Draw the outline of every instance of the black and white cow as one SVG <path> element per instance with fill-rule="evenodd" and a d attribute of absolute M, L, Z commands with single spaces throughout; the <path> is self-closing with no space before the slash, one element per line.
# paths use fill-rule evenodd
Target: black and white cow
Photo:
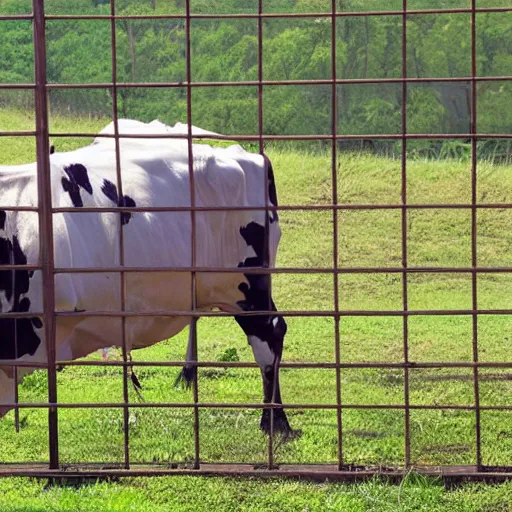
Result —
<path fill-rule="evenodd" d="M 75 207 L 78 212 L 84 207 L 137 206 L 142 207 L 190 207 L 188 146 L 185 139 L 120 139 L 123 194 L 119 194 L 116 184 L 116 160 L 114 139 L 97 137 L 91 145 L 72 152 L 51 154 L 53 207 Z M 222 273 L 197 273 L 196 288 L 197 308 L 206 311 L 215 308 L 235 314 L 244 311 L 277 311 L 270 295 L 268 275 L 242 272 L 244 267 L 274 266 L 280 232 L 277 214 L 258 210 L 228 211 L 201 211 L 196 213 L 196 266 L 202 267 L 241 268 L 240 272 Z M 55 267 L 108 267 L 119 265 L 119 223 L 124 231 L 124 265 L 140 267 L 188 267 L 192 265 L 190 212 L 121 213 L 54 213 Z M 193 147 L 196 206 L 208 207 L 265 206 L 267 182 L 271 204 L 278 205 L 271 163 L 263 156 L 246 152 L 239 146 L 216 148 L 201 144 Z M 191 272 L 166 272 L 126 273 L 126 310 L 135 312 L 156 311 L 191 311 Z M 42 319 L 36 315 L 25 319 L 0 319 L 0 414 L 9 410 L 1 405 L 14 402 L 13 370 L 8 366 L 1 366 L 1 360 L 47 362 Z M 120 275 L 115 273 L 56 274 L 56 309 L 62 311 L 111 311 L 120 309 Z M 283 318 L 275 315 L 234 316 L 248 339 L 262 374 L 265 404 L 271 402 L 274 388 L 276 402 L 282 404 L 277 376 L 287 327 Z M 121 322 L 118 318 L 92 317 L 58 317 L 56 342 L 57 360 L 72 360 L 109 346 L 121 346 Z M 0 264 L 37 264 L 39 255 L 38 221 L 35 212 L 0 211 Z M 42 284 L 40 271 L 0 271 L 0 312 L 42 312 Z M 126 322 L 127 350 L 145 347 L 176 335 L 192 321 L 188 316 L 169 317 L 127 317 Z M 0 168 L 0 206 L 37 206 L 36 164 Z M 148 124 L 129 120 L 120 120 L 121 134 L 141 133 L 150 135 L 183 132 L 187 128 L 181 125 L 171 128 L 157 121 Z M 275 409 L 275 430 L 289 432 L 290 428 L 284 410 Z M 268 433 L 270 426 L 270 411 L 265 408 L 260 427 Z M 268 263 L 265 254 L 266 226 L 268 226 Z M 108 125 L 102 133 L 113 133 L 113 125 Z M 19 370 L 20 378 L 31 370 Z"/>

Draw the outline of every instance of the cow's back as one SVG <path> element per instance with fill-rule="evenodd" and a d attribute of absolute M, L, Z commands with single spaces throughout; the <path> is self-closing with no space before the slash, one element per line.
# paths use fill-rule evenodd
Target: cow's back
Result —
<path fill-rule="evenodd" d="M 185 140 L 120 138 L 122 193 L 117 183 L 115 142 L 110 138 L 97 138 L 92 145 L 72 152 L 50 155 L 53 207 L 77 210 L 54 215 L 55 266 L 59 268 L 81 268 L 116 267 L 121 264 L 119 234 L 123 230 L 124 265 L 131 267 L 161 267 L 186 268 L 192 266 L 192 224 L 190 211 L 102 213 L 80 211 L 86 208 L 110 208 L 115 206 L 191 208 L 188 144 Z M 240 148 L 214 149 L 206 145 L 194 145 L 193 151 L 195 203 L 197 207 L 225 208 L 255 206 L 264 205 L 263 176 L 257 176 L 259 163 Z M 246 259 L 248 247 L 239 231 L 254 218 L 261 222 L 263 211 L 196 211 L 195 266 L 236 268 Z M 126 273 L 126 306 L 127 311 L 191 310 L 191 272 Z M 60 273 L 56 277 L 56 305 L 59 310 L 104 311 L 121 309 L 119 273 Z M 239 293 L 240 273 L 198 273 L 197 278 L 197 306 L 205 309 L 215 305 L 230 310 L 243 296 Z M 69 356 L 83 355 L 105 344 L 105 337 L 115 344 L 120 334 L 120 320 L 90 318 L 80 322 L 70 343 Z M 128 338 L 133 345 L 158 341 L 181 330 L 190 320 L 183 317 L 155 319 L 139 317 L 127 320 Z M 37 263 L 39 246 L 36 213 L 28 223 L 19 212 L 12 223 L 30 263 Z M 37 205 L 36 168 L 34 164 L 24 169 L 26 183 L 10 193 L 10 204 L 23 202 Z M 146 129 L 156 133 L 168 129 L 164 125 L 130 122 L 121 125 L 122 129 L 139 133 Z M 40 272 L 30 285 L 34 303 L 42 310 Z M 90 339 L 90 345 L 82 346 L 79 338 Z M 97 346 L 91 341 L 97 336 Z"/>

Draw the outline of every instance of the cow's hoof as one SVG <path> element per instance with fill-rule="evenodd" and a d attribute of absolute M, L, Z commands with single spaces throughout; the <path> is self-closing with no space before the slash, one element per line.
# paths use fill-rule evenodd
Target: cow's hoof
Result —
<path fill-rule="evenodd" d="M 301 431 L 296 431 L 291 428 L 284 410 L 280 409 L 274 409 L 274 435 L 280 435 L 285 440 L 293 440 L 301 436 Z M 265 434 L 270 435 L 271 413 L 271 409 L 264 409 L 262 415 L 260 423 L 260 428 Z"/>
<path fill-rule="evenodd" d="M 194 380 L 196 368 L 194 367 L 187 367 L 185 366 L 180 372 L 175 380 L 174 387 L 180 387 L 184 384 L 185 389 L 189 390 L 192 386 Z"/>

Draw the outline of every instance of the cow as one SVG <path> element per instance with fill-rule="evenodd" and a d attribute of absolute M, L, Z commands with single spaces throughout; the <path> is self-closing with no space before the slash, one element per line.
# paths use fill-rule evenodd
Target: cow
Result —
<path fill-rule="evenodd" d="M 49 156 L 53 208 L 77 209 L 53 214 L 55 266 L 59 268 L 87 268 L 120 266 L 120 230 L 124 240 L 124 265 L 131 267 L 159 267 L 186 268 L 192 266 L 192 223 L 190 211 L 153 212 L 79 212 L 84 207 L 187 207 L 191 206 L 188 142 L 185 138 L 135 138 L 128 135 L 147 135 L 186 134 L 189 128 L 181 123 L 172 128 L 157 121 L 147 123 L 131 120 L 119 120 L 122 192 L 117 185 L 115 139 L 97 136 L 90 145 L 71 152 L 54 152 Z M 244 272 L 244 268 L 274 266 L 281 233 L 277 211 L 264 209 L 278 204 L 272 165 L 266 156 L 248 153 L 238 145 L 220 148 L 195 143 L 192 150 L 195 204 L 199 207 L 221 207 L 229 210 L 204 210 L 195 212 L 196 249 L 195 266 L 202 267 L 241 269 L 233 272 L 198 272 L 196 276 L 196 306 L 198 311 L 209 311 L 215 308 L 231 314 L 245 333 L 262 376 L 264 403 L 282 403 L 279 382 L 279 368 L 287 326 L 283 316 L 257 313 L 257 311 L 278 311 L 271 296 L 269 273 Z M 122 347 L 122 320 L 114 317 L 86 317 L 88 311 L 120 311 L 120 274 L 115 272 L 97 273 L 58 273 L 55 277 L 55 302 L 57 311 L 79 312 L 85 316 L 59 316 L 56 328 L 56 360 L 73 360 L 110 346 Z M 17 269 L 0 271 L 0 312 L 35 312 L 26 318 L 0 318 L 0 415 L 5 414 L 14 400 L 14 371 L 4 361 L 47 363 L 42 314 L 42 272 Z M 129 272 L 125 274 L 125 311 L 132 312 L 168 311 L 187 312 L 193 307 L 191 271 Z M 39 239 L 37 213 L 5 209 L 0 212 L 0 264 L 35 265 L 39 260 Z M 127 353 L 175 336 L 193 321 L 188 314 L 164 317 L 130 316 L 125 319 L 125 340 Z M 37 206 L 37 164 L 0 167 L 0 206 Z M 292 432 L 284 409 L 274 408 L 274 431 L 287 434 Z M 265 433 L 270 433 L 270 409 L 263 408 L 260 426 Z M 99 135 L 112 135 L 115 127 L 111 122 Z M 190 364 L 184 368 L 183 375 L 186 380 L 193 378 Z M 31 368 L 18 368 L 18 379 L 31 372 Z M 194 134 L 207 132 L 192 127 Z M 230 211 L 229 207 L 250 207 Z M 256 312 L 252 315 L 239 315 L 248 311 Z M 187 358 L 192 361 L 190 345 Z"/>

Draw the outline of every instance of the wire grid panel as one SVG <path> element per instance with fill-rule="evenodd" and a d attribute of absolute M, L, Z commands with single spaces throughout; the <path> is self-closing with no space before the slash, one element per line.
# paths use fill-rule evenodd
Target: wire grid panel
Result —
<path fill-rule="evenodd" d="M 512 362 L 482 362 L 479 358 L 478 327 L 481 316 L 511 315 L 512 309 L 480 308 L 477 293 L 478 275 L 509 273 L 512 268 L 479 266 L 477 258 L 477 212 L 512 208 L 512 203 L 478 203 L 477 198 L 477 142 L 481 139 L 512 139 L 512 134 L 479 134 L 477 122 L 477 88 L 479 83 L 512 80 L 509 76 L 477 76 L 476 31 L 478 12 L 512 13 L 512 7 L 479 8 L 475 0 L 467 8 L 410 10 L 406 0 L 402 0 L 402 8 L 394 11 L 341 12 L 332 0 L 329 12 L 289 14 L 266 12 L 262 0 L 258 1 L 257 12 L 250 14 L 196 14 L 191 11 L 191 0 L 186 0 L 184 14 L 164 15 L 117 15 L 115 0 L 110 0 L 110 13 L 99 15 L 45 14 L 45 0 L 33 0 L 33 15 L 0 16 L 0 20 L 14 19 L 32 21 L 34 34 L 35 84 L 0 84 L 0 90 L 34 90 L 36 102 L 36 130 L 0 133 L 5 136 L 36 136 L 37 146 L 39 207 L 0 207 L 8 211 L 31 211 L 39 215 L 40 263 L 22 268 L 42 272 L 44 295 L 43 314 L 48 357 L 48 364 L 27 363 L 22 366 L 48 369 L 48 398 L 47 402 L 12 404 L 19 424 L 19 412 L 25 408 L 48 410 L 48 464 L 4 465 L 1 475 L 60 475 L 244 474 L 255 475 L 280 474 L 337 478 L 365 477 L 377 473 L 400 476 L 413 467 L 426 473 L 480 478 L 489 475 L 495 478 L 506 476 L 511 468 L 486 466 L 482 463 L 481 412 L 511 411 L 512 405 L 481 404 L 480 375 L 486 369 L 511 369 Z M 323 141 L 330 145 L 331 196 L 329 204 L 285 205 L 271 209 L 294 214 L 302 212 L 324 212 L 332 217 L 332 266 L 247 269 L 248 273 L 277 275 L 298 274 L 325 274 L 332 278 L 333 298 L 331 310 L 295 310 L 255 312 L 295 318 L 328 317 L 334 321 L 333 360 L 329 362 L 282 363 L 281 368 L 334 370 L 334 400 L 330 403 L 291 403 L 277 404 L 200 402 L 197 371 L 193 376 L 193 402 L 171 403 L 133 401 L 130 397 L 130 369 L 180 367 L 181 361 L 132 361 L 126 345 L 126 323 L 128 318 L 149 316 L 168 317 L 191 316 L 193 331 L 198 317 L 231 317 L 229 313 L 196 311 L 196 273 L 241 271 L 237 268 L 201 268 L 196 265 L 196 212 L 226 210 L 226 207 L 196 207 L 193 166 L 193 140 L 202 138 L 258 143 L 259 152 L 263 154 L 266 141 Z M 103 89 L 111 91 L 114 134 L 101 136 L 115 140 L 117 185 L 121 198 L 123 193 L 120 141 L 125 136 L 119 132 L 119 93 L 120 88 L 185 89 L 190 192 L 190 207 L 143 207 L 81 208 L 81 212 L 189 212 L 191 217 L 192 267 L 130 267 L 125 265 L 123 229 L 119 235 L 120 266 L 98 268 L 59 268 L 54 265 L 53 242 L 53 214 L 76 212 L 74 208 L 52 207 L 50 179 L 50 138 L 89 137 L 99 135 L 85 132 L 54 133 L 49 130 L 48 92 L 64 89 Z M 282 407 L 288 410 L 331 411 L 336 429 L 336 461 L 317 465 L 291 465 L 276 463 L 272 421 L 264 462 L 256 464 L 243 460 L 222 464 L 202 458 L 200 436 L 202 412 L 235 409 L 259 410 L 266 408 L 272 411 Z M 161 20 L 179 20 L 185 26 L 185 82 L 119 82 L 117 72 L 118 48 L 116 23 L 126 20 Z M 104 83 L 73 84 L 47 83 L 46 24 L 53 21 L 79 19 L 110 23 L 112 80 Z M 191 40 L 194 20 L 235 20 L 253 19 L 257 27 L 258 59 L 256 80 L 233 82 L 196 82 L 192 73 Z M 331 78 L 309 80 L 264 80 L 264 21 L 283 19 L 325 20 L 330 26 Z M 411 16 L 453 14 L 468 14 L 471 19 L 471 72 L 469 76 L 448 78 L 411 77 L 407 70 L 408 20 Z M 465 203 L 412 203 L 408 196 L 408 141 L 457 139 L 471 141 L 470 201 Z M 401 76 L 390 78 L 337 78 L 337 20 L 364 17 L 395 16 L 401 19 Z M 338 164 L 341 141 L 366 140 L 400 141 L 400 202 L 396 204 L 340 203 Z M 471 215 L 471 263 L 465 267 L 443 266 L 412 266 L 408 260 L 408 214 L 412 211 L 423 212 L 436 209 L 466 211 Z M 59 451 L 59 432 L 65 410 L 91 408 L 121 411 L 123 462 L 115 467 L 78 461 L 71 466 L 62 463 Z M 193 435 L 193 454 L 189 464 L 175 466 L 140 464 L 131 457 L 131 411 L 158 409 L 192 411 Z M 411 417 L 416 413 L 431 411 L 464 411 L 472 416 L 475 453 L 471 464 L 423 467 L 415 464 L 411 452 L 413 440 Z M 400 219 L 400 264 L 395 267 L 340 265 L 341 212 L 396 212 Z M 264 128 L 264 91 L 271 87 L 298 86 L 330 87 L 331 126 L 327 134 L 267 135 Z M 426 83 L 462 82 L 470 84 L 470 121 L 467 133 L 409 133 L 407 111 L 409 87 Z M 396 84 L 401 88 L 401 132 L 392 134 L 339 134 L 339 85 Z M 389 411 L 403 415 L 403 460 L 394 465 L 355 466 L 345 454 L 345 439 L 349 434 L 344 426 L 344 416 L 355 410 Z M 193 135 L 193 91 L 198 88 L 234 86 L 257 88 L 257 134 Z M 123 335 L 122 358 L 118 361 L 56 361 L 56 319 L 72 317 L 120 317 Z M 469 362 L 420 362 L 410 356 L 410 320 L 420 316 L 469 318 L 471 323 L 472 355 Z M 341 353 L 342 318 L 391 318 L 401 321 L 403 362 L 344 362 Z M 135 312 L 126 310 L 126 276 L 133 272 L 191 272 L 192 311 Z M 55 276 L 60 274 L 114 273 L 120 274 L 120 306 L 118 311 L 55 311 Z M 122 400 L 105 403 L 62 403 L 57 397 L 57 367 L 81 367 L 118 368 L 122 373 Z M 457 369 L 470 371 L 474 399 L 472 404 L 451 405 L 411 403 L 411 372 L 433 369 Z M 471 279 L 471 305 L 464 309 L 412 309 L 410 300 L 411 278 L 423 275 L 468 274 Z M 342 277 L 366 275 L 396 275 L 401 279 L 400 306 L 393 309 L 343 309 L 340 293 Z M 395 370 L 403 375 L 403 396 L 394 403 L 358 404 L 344 403 L 343 372 L 365 369 Z M 254 363 L 230 361 L 197 361 L 195 368 L 258 368 Z M 0 318 L 26 318 L 34 313 L 2 313 Z M 3 270 L 19 270 L 18 265 L 4 265 Z M 16 369 L 16 361 L 3 361 Z M 265 189 L 268 195 L 268 179 L 265 175 Z M 167 139 L 184 137 L 170 134 Z M 148 137 L 130 134 L 129 138 Z M 197 339 L 192 350 L 197 354 Z"/>

